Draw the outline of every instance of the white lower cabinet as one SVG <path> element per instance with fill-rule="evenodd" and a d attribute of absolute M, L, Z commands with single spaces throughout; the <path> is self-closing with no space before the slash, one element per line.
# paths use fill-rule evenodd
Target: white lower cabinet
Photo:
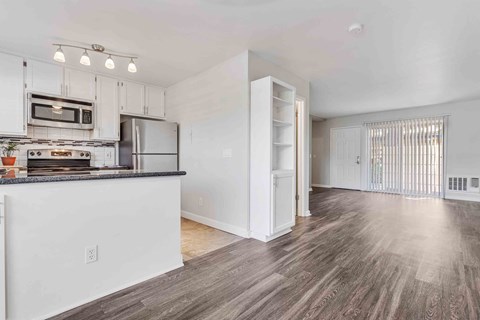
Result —
<path fill-rule="evenodd" d="M 278 233 L 295 225 L 295 203 L 294 199 L 295 187 L 295 176 L 293 171 L 288 171 L 290 172 L 272 174 L 272 197 L 273 195 L 272 204 L 272 234 Z"/>
<path fill-rule="evenodd" d="M 23 58 L 15 56 L 0 53 L 0 134 L 5 135 L 22 136 L 26 135 L 26 129 L 25 120 L 26 122 L 24 103 L 24 73 Z"/>
<path fill-rule="evenodd" d="M 97 93 L 96 114 L 95 127 L 93 135 L 93 139 L 106 140 L 119 140 L 120 118 L 118 95 L 118 81 L 115 79 L 101 76 L 97 76 Z"/>

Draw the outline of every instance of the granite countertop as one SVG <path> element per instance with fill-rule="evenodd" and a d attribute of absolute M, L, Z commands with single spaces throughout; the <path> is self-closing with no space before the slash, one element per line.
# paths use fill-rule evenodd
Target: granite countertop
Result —
<path fill-rule="evenodd" d="M 186 175 L 186 171 L 180 171 L 162 172 L 156 171 L 134 170 L 110 170 L 90 171 L 82 172 L 81 174 L 65 175 L 37 176 L 29 176 L 28 172 L 24 171 L 14 171 L 12 170 L 6 174 L 0 175 L 0 185 L 17 184 L 33 183 L 54 182 L 75 181 L 92 180 L 113 179 L 134 178 L 151 177 L 174 176 L 179 176 Z"/>

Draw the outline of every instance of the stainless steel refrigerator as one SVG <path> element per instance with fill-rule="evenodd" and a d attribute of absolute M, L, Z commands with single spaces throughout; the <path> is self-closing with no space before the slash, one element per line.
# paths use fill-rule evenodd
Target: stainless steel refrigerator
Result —
<path fill-rule="evenodd" d="M 129 119 L 121 123 L 121 140 L 119 144 L 119 161 L 120 165 L 127 166 L 134 169 L 139 169 L 151 171 L 178 171 L 178 127 L 177 123 L 150 120 L 136 119 Z"/>

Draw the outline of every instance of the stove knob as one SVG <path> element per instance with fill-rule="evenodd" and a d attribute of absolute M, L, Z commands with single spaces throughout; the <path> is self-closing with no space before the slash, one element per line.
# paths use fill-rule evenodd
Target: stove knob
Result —
<path fill-rule="evenodd" d="M 43 154 L 39 151 L 35 154 L 37 154 L 37 156 L 41 156 Z"/>
<path fill-rule="evenodd" d="M 30 156 L 34 156 L 35 154 L 36 153 L 32 151 L 28 154 L 30 154 Z"/>
<path fill-rule="evenodd" d="M 91 155 L 88 153 L 86 153 L 85 156 L 88 157 Z"/>
<path fill-rule="evenodd" d="M 81 154 L 80 152 L 80 157 L 83 157 L 84 155 L 83 151 Z"/>

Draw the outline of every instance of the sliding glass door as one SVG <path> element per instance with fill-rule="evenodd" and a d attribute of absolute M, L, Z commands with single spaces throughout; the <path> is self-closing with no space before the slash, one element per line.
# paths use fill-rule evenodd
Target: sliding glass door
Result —
<path fill-rule="evenodd" d="M 370 123 L 366 124 L 367 138 L 368 172 L 368 183 L 367 187 L 369 191 L 402 194 L 416 196 L 443 197 L 444 171 L 444 135 L 445 121 L 444 117 L 429 118 L 382 122 Z"/>

